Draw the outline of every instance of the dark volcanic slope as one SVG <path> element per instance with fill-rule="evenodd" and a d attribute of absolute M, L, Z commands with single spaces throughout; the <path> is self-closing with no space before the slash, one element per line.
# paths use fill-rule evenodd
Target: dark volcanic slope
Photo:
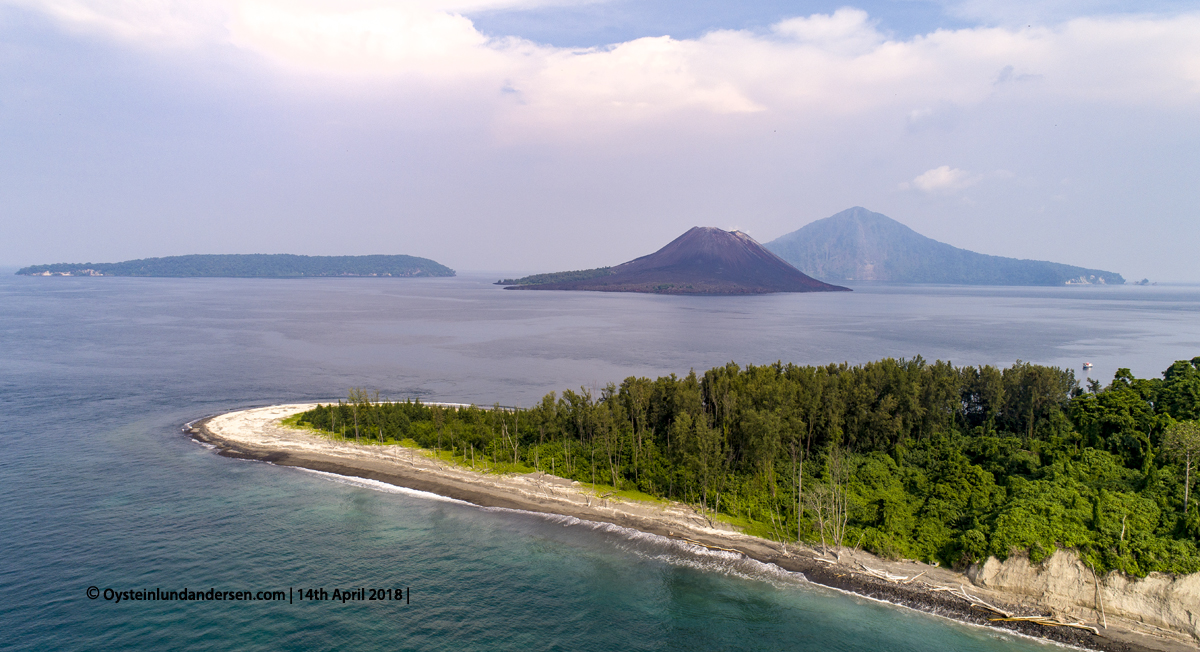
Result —
<path fill-rule="evenodd" d="M 765 248 L 746 234 L 736 231 L 730 232 L 710 227 L 694 227 L 658 251 L 611 268 L 608 274 L 570 281 L 515 285 L 506 289 L 577 290 L 681 294 L 749 294 L 779 292 L 845 291 L 847 288 L 827 284 L 807 276 Z"/>
<path fill-rule="evenodd" d="M 839 281 L 891 281 L 896 282 L 983 285 L 1060 285 L 1068 283 L 1124 284 L 1124 279 L 1116 273 L 1049 262 L 986 255 L 962 249 L 931 239 L 888 217 L 859 207 L 855 207 L 815 222 L 766 244 L 767 248 L 804 272 L 818 278 Z"/>

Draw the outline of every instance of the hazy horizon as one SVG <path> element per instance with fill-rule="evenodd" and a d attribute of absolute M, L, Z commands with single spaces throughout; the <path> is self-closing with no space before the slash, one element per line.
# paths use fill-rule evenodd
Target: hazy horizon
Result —
<path fill-rule="evenodd" d="M 547 272 L 574 271 L 565 269 L 552 269 L 519 267 L 517 268 L 500 268 L 454 269 L 459 274 L 477 276 L 485 276 L 491 274 L 514 275 L 521 276 Z M 125 261 L 93 260 L 86 261 L 43 261 L 32 265 L 61 263 L 106 264 Z M 1164 283 L 1170 285 L 1188 285 L 1200 282 L 1183 279 L 1155 279 L 1155 283 Z M 409 255 L 418 255 L 404 252 L 372 252 L 354 255 L 392 255 L 396 254 Z M 0 265 L 0 271 L 14 271 L 29 265 Z M 865 281 L 859 280 L 854 283 L 861 283 L 908 284 L 904 282 L 882 281 Z M 140 257 L 137 259 L 184 256 L 191 254 L 164 254 L 163 256 Z M 244 254 L 290 254 L 294 252 L 268 252 L 252 251 Z M 329 253 L 331 254 L 315 253 L 302 255 L 315 256 L 341 256 L 346 254 Z M 629 261 L 615 261 L 601 264 L 600 266 L 613 266 Z M 192 252 L 192 254 L 213 254 L 221 255 L 225 252 Z M 1127 278 L 1126 283 L 1135 283 L 1140 279 L 1132 278 Z M 643 256 L 657 251 L 658 247 L 656 248 L 638 256 Z M 1105 270 L 1121 274 L 1120 270 L 1111 269 Z M 767 242 L 758 241 L 763 245 Z M 843 284 L 847 281 L 841 280 Z"/>
<path fill-rule="evenodd" d="M 597 0 L 209 1 L 0 0 L 0 228 L 0 266 L 116 261 L 197 253 L 405 254 L 430 258 L 457 270 L 555 271 L 612 265 L 653 252 L 694 225 L 743 230 L 763 243 L 855 205 L 883 213 L 929 238 L 983 254 L 1048 261 L 1118 272 L 1128 280 L 1200 282 L 1194 255 L 1200 238 L 1200 13 L 1192 3 L 1073 0 L 1007 3 L 1000 9 L 975 0 L 755 3 Z"/>

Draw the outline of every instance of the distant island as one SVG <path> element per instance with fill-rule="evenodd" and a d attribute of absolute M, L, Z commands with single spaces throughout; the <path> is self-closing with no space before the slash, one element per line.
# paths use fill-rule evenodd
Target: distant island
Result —
<path fill-rule="evenodd" d="M 219 254 L 215 255 L 190 255 L 140 259 L 114 263 L 65 263 L 29 266 L 16 271 L 16 275 L 35 276 L 84 276 L 282 278 L 333 277 L 451 277 L 456 271 L 429 259 L 405 255 L 315 256 L 283 254 Z"/>
<path fill-rule="evenodd" d="M 495 284 L 500 285 L 511 286 L 522 285 L 544 285 L 588 280 L 612 275 L 612 266 L 591 269 L 538 274 L 513 279 L 502 279 Z"/>
<path fill-rule="evenodd" d="M 915 283 L 977 285 L 1007 285 L 1122 284 L 1126 282 L 1119 273 L 1050 262 L 1010 258 L 976 253 L 931 239 L 884 215 L 859 207 L 855 207 L 809 224 L 767 243 L 767 248 L 806 274 L 828 281 L 883 281 Z"/>
<path fill-rule="evenodd" d="M 517 279 L 504 279 L 497 283 L 511 289 L 534 290 L 578 290 L 672 294 L 753 294 L 781 292 L 847 291 L 848 289 L 819 281 L 806 275 L 739 230 L 730 232 L 710 227 L 694 227 L 656 252 L 613 267 L 533 275 Z"/>

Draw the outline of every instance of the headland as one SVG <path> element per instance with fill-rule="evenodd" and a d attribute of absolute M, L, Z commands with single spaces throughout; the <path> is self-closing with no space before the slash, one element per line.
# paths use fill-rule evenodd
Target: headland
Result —
<path fill-rule="evenodd" d="M 1073 565 L 1057 556 L 1044 566 L 1047 572 L 1029 577 L 1019 558 L 997 566 L 994 559 L 964 574 L 919 562 L 885 560 L 859 550 L 844 548 L 826 551 L 749 536 L 682 503 L 637 501 L 596 493 L 581 483 L 543 473 L 499 475 L 479 472 L 438 459 L 428 451 L 396 445 L 365 444 L 333 439 L 281 424 L 283 419 L 316 406 L 297 403 L 244 410 L 199 420 L 184 429 L 192 438 L 214 446 L 222 456 L 253 460 L 378 481 L 458 499 L 475 505 L 563 515 L 630 528 L 697 546 L 736 553 L 804 575 L 810 582 L 973 624 L 991 626 L 1086 649 L 1172 652 L 1195 649 L 1195 641 L 1184 632 L 1159 628 L 1132 612 L 1128 619 L 1116 611 L 1089 614 L 1055 598 L 1054 575 Z M 1014 582 L 1041 592 L 1040 598 L 1013 586 Z M 1122 589 L 1136 593 L 1140 588 L 1126 586 Z"/>

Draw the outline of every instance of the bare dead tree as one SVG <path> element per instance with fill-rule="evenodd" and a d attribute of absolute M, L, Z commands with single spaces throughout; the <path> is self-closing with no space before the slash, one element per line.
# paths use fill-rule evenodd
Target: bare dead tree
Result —
<path fill-rule="evenodd" d="M 804 495 L 804 501 L 806 505 L 816 518 L 819 533 L 821 537 L 823 554 L 828 552 L 827 531 L 827 523 L 830 507 L 832 501 L 830 496 L 831 492 L 828 485 L 824 483 L 818 483 Z"/>
<path fill-rule="evenodd" d="M 815 515 L 822 540 L 823 549 L 827 552 L 831 542 L 835 549 L 843 547 L 850 514 L 850 505 L 848 484 L 851 468 L 851 461 L 848 455 L 837 446 L 832 446 L 828 452 L 826 458 L 827 479 L 810 488 L 804 498 L 804 502 Z"/>

